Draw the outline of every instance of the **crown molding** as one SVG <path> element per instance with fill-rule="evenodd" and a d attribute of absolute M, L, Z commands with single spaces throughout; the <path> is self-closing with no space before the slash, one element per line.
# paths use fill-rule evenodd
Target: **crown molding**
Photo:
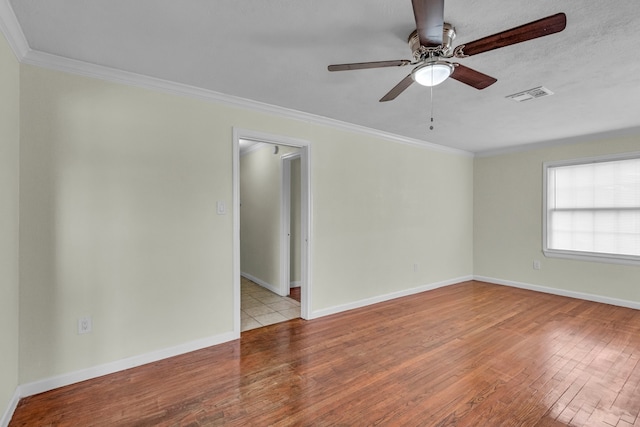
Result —
<path fill-rule="evenodd" d="M 0 30 L 4 35 L 7 40 L 17 59 L 21 61 L 30 49 L 23 32 L 9 1 L 10 0 L 0 0 Z"/>
<path fill-rule="evenodd" d="M 480 151 L 475 153 L 475 157 L 483 158 L 524 152 L 528 152 L 540 149 L 597 141 L 601 141 L 634 136 L 640 136 L 640 126 L 634 127 L 610 130 L 609 131 L 587 134 L 578 135 L 560 139 L 536 142 L 520 145 L 502 148 Z"/>
<path fill-rule="evenodd" d="M 276 115 L 287 118 L 330 127 L 366 135 L 394 142 L 431 150 L 470 157 L 475 155 L 471 152 L 440 145 L 338 120 L 234 96 L 224 94 L 210 90 L 116 69 L 37 51 L 30 48 L 13 10 L 8 0 L 0 0 L 0 29 L 7 39 L 17 59 L 21 63 L 126 85 L 139 87 L 176 95 L 189 97 L 234 107 Z"/>
<path fill-rule="evenodd" d="M 22 63 L 59 71 L 162 92 L 174 95 L 183 96 L 254 111 L 325 126 L 362 134 L 390 141 L 441 152 L 469 157 L 474 157 L 472 152 L 448 147 L 402 136 L 325 117 L 221 93 L 197 87 L 89 63 L 33 50 L 28 50 L 21 60 Z"/>

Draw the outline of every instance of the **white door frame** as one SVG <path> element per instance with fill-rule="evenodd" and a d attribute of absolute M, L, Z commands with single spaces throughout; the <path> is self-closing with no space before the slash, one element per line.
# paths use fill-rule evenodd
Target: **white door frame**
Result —
<path fill-rule="evenodd" d="M 301 158 L 299 151 L 281 156 L 281 173 L 280 192 L 281 196 L 280 219 L 281 224 L 280 243 L 280 278 L 279 295 L 286 296 L 290 294 L 291 242 L 291 161 L 295 159 Z"/>
<path fill-rule="evenodd" d="M 240 315 L 240 196 L 240 164 L 239 143 L 241 139 L 278 145 L 285 145 L 300 148 L 301 170 L 301 237 L 302 241 L 301 250 L 301 315 L 302 319 L 308 319 L 311 312 L 311 259 L 312 237 L 311 229 L 312 219 L 311 168 L 311 143 L 307 141 L 233 127 L 233 134 L 232 166 L 233 208 L 233 315 L 234 319 L 233 324 L 234 334 L 236 338 L 240 337 L 241 328 Z"/>

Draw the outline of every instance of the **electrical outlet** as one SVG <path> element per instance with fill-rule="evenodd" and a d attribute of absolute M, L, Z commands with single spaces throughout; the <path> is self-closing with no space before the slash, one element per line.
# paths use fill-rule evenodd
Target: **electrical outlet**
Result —
<path fill-rule="evenodd" d="M 90 333 L 92 330 L 92 321 L 91 316 L 86 316 L 84 317 L 80 317 L 78 320 L 78 334 L 83 334 Z"/>
<path fill-rule="evenodd" d="M 418 265 L 419 264 L 415 263 L 413 265 L 413 270 L 414 272 L 418 272 Z"/>
<path fill-rule="evenodd" d="M 539 260 L 534 260 L 533 263 L 533 269 L 536 270 L 540 270 L 541 268 L 541 264 Z"/>

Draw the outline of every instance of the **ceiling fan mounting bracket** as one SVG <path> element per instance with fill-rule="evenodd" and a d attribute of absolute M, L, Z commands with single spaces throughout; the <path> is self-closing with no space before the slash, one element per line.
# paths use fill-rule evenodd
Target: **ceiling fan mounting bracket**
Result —
<path fill-rule="evenodd" d="M 443 35 L 442 44 L 437 46 L 425 46 L 420 44 L 419 36 L 417 30 L 415 30 L 409 35 L 408 40 L 409 46 L 412 52 L 414 60 L 418 62 L 421 62 L 433 57 L 449 58 L 453 56 L 452 43 L 456 36 L 456 29 L 450 24 L 445 22 L 443 25 Z"/>
<path fill-rule="evenodd" d="M 442 52 L 443 47 L 441 46 L 431 47 L 419 46 L 413 53 L 415 63 L 419 63 L 427 61 L 431 59 L 436 58 L 443 57 Z"/>

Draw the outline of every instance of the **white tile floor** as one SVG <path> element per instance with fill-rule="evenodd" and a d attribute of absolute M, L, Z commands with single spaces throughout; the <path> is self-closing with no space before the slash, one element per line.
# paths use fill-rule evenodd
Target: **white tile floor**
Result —
<path fill-rule="evenodd" d="M 241 276 L 241 330 L 245 331 L 293 319 L 300 317 L 300 303 L 288 297 L 282 297 L 266 289 Z"/>

